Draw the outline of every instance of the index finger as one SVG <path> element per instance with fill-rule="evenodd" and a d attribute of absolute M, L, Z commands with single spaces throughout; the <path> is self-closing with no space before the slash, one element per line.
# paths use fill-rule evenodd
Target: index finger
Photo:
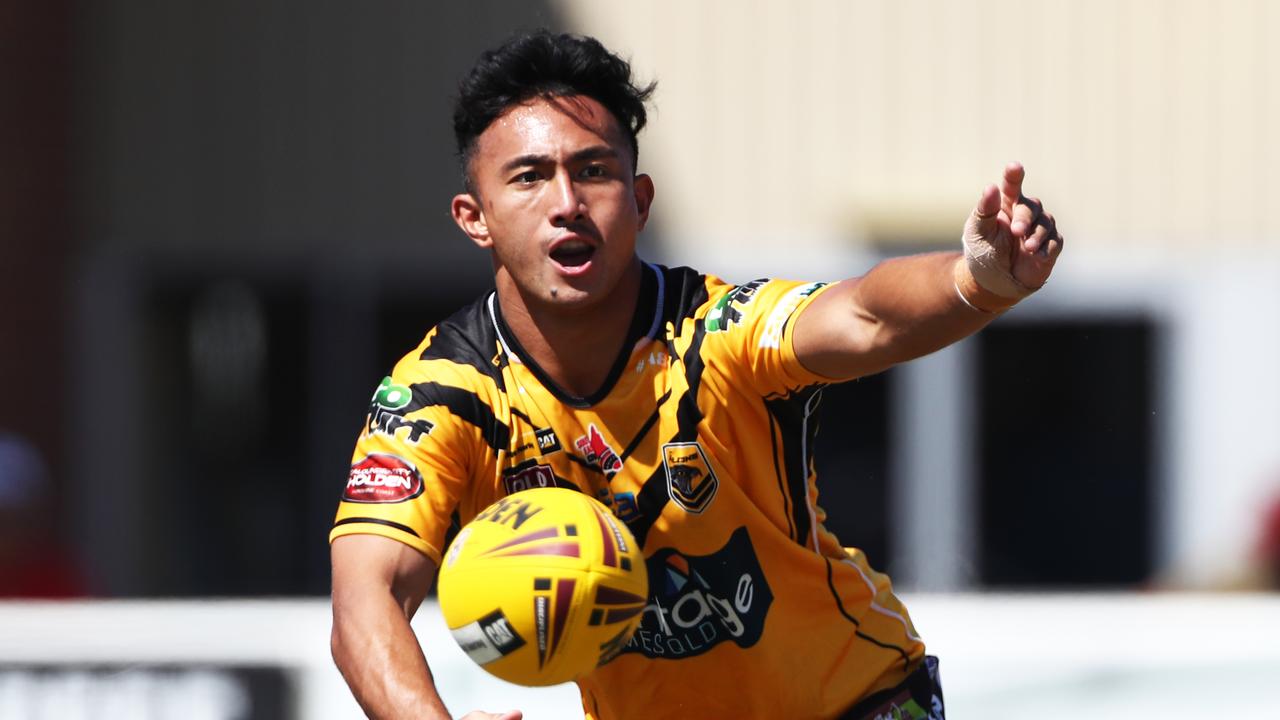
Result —
<path fill-rule="evenodd" d="M 1012 162 L 1006 166 L 1001 184 L 1001 206 L 1003 211 L 1012 218 L 1012 209 L 1018 202 L 1022 196 L 1022 185 L 1025 175 L 1025 170 L 1019 162 Z"/>

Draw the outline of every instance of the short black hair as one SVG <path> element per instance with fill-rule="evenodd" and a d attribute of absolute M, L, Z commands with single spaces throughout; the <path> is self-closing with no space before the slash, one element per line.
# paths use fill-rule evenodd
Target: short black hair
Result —
<path fill-rule="evenodd" d="M 632 81 L 630 64 L 606 48 L 595 38 L 540 29 L 514 36 L 497 48 L 484 52 L 471 70 L 460 82 L 453 115 L 453 122 L 458 156 L 465 186 L 471 191 L 469 164 L 477 139 L 490 124 L 510 108 L 536 97 L 551 98 L 579 95 L 593 98 L 612 113 L 630 140 L 633 166 L 638 162 L 638 134 L 648 121 L 645 104 L 656 88 L 656 81 L 642 87 Z"/>

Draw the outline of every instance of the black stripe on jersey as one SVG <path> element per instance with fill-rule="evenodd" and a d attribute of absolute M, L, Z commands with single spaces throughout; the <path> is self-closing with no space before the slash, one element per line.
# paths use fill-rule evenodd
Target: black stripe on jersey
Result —
<path fill-rule="evenodd" d="M 493 379 L 499 390 L 505 391 L 502 369 L 507 363 L 507 356 L 497 350 L 500 346 L 496 332 L 487 315 L 486 298 L 482 298 L 463 308 L 439 324 L 429 343 L 419 356 L 421 360 L 443 359 L 458 364 L 472 367 L 482 374 Z"/>
<path fill-rule="evenodd" d="M 671 396 L 673 390 L 669 389 L 657 402 L 653 412 L 643 425 L 639 431 L 628 444 L 622 453 L 619 457 L 624 462 L 636 449 L 640 443 L 660 418 L 660 411 L 662 406 Z"/>
<path fill-rule="evenodd" d="M 366 517 L 350 517 L 334 522 L 334 527 L 354 523 L 383 525 L 397 529 L 415 537 L 420 537 L 417 532 L 410 527 L 396 522 L 383 519 Z"/>
<path fill-rule="evenodd" d="M 706 276 L 690 268 L 683 267 L 661 269 L 665 278 L 665 295 L 663 305 L 663 326 L 669 321 L 675 328 L 672 337 L 679 337 L 683 329 L 683 321 L 693 317 L 699 308 L 709 300 L 709 294 L 706 287 Z M 671 355 L 677 355 L 672 347 Z"/>
<path fill-rule="evenodd" d="M 807 409 L 816 409 L 809 404 L 820 402 L 822 386 L 818 385 L 801 389 L 787 396 L 763 399 L 772 422 L 777 422 L 778 432 L 771 431 L 771 439 L 774 445 L 775 463 L 776 469 L 779 442 L 782 447 L 782 474 L 779 478 L 779 487 L 781 492 L 785 480 L 784 507 L 789 505 L 790 520 L 789 525 L 793 530 L 793 537 L 799 544 L 807 546 L 812 529 L 808 505 L 808 487 L 809 463 L 817 430 L 816 416 L 806 424 Z"/>
<path fill-rule="evenodd" d="M 697 438 L 697 429 L 703 415 L 697 403 L 698 393 L 705 365 L 700 352 L 701 345 L 705 337 L 705 327 L 702 319 L 696 319 L 694 335 L 682 360 L 688 387 L 679 399 L 676 413 L 677 431 L 667 442 L 695 442 Z M 637 496 L 637 502 L 640 512 L 639 518 L 629 526 L 640 545 L 644 545 L 647 533 L 670 499 L 665 464 L 661 464 L 646 480 Z"/>
<path fill-rule="evenodd" d="M 477 427 L 481 432 L 487 444 L 496 451 L 505 451 L 509 450 L 510 428 L 498 419 L 491 408 L 473 391 L 432 382 L 411 384 L 413 399 L 402 412 L 407 414 L 425 407 L 444 406 L 455 416 Z"/>
<path fill-rule="evenodd" d="M 595 473 L 603 475 L 601 468 L 591 463 L 584 458 L 572 453 L 566 449 L 561 452 L 567 459 L 579 465 L 584 469 Z"/>
<path fill-rule="evenodd" d="M 782 501 L 784 513 L 788 524 L 788 534 L 793 540 L 797 539 L 794 522 L 792 518 L 792 504 L 787 490 L 783 472 L 779 463 L 779 441 L 777 423 L 772 413 L 766 413 L 769 419 L 770 427 L 770 436 L 772 448 L 773 466 L 778 485 L 779 495 Z"/>
<path fill-rule="evenodd" d="M 460 515 L 456 506 L 450 517 L 450 524 L 446 531 L 444 541 L 441 549 L 443 550 L 448 548 L 456 536 L 461 530 L 462 525 Z"/>
<path fill-rule="evenodd" d="M 834 585 L 832 560 L 824 556 L 824 560 L 827 565 L 827 584 L 840 613 L 855 626 L 855 635 L 864 640 L 884 649 L 896 651 L 901 656 L 904 663 L 904 671 L 908 669 L 910 660 L 909 655 L 902 647 L 878 640 L 868 635 L 861 630 L 859 620 L 849 614 L 845 608 L 838 592 Z"/>

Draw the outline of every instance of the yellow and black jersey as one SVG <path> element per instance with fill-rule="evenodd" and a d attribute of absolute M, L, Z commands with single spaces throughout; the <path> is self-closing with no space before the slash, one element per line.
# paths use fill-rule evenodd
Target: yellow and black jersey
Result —
<path fill-rule="evenodd" d="M 824 289 L 824 284 L 762 279 L 736 286 L 689 269 L 647 265 L 629 343 L 596 396 L 575 398 L 556 387 L 522 350 L 504 324 L 496 293 L 476 302 L 435 327 L 374 394 L 331 537 L 366 532 L 390 537 L 419 549 L 439 564 L 448 532 L 506 494 L 537 486 L 574 487 L 603 501 L 628 525 L 645 551 L 651 594 L 638 632 L 618 657 L 579 682 L 587 718 L 834 717 L 867 694 L 899 683 L 919 664 L 925 649 L 885 575 L 872 570 L 860 551 L 845 548 L 823 525 L 811 454 L 824 379 L 803 368 L 792 350 L 794 318 Z"/>

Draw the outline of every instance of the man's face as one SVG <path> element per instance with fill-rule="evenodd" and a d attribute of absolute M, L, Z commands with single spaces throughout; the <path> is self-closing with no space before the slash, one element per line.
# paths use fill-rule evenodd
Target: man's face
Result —
<path fill-rule="evenodd" d="M 479 246 L 493 249 L 498 288 L 518 291 L 524 303 L 569 309 L 585 307 L 608 298 L 635 261 L 635 240 L 646 221 L 654 187 L 647 176 L 634 176 L 630 145 L 615 117 L 593 98 L 576 96 L 550 99 L 537 98 L 511 108 L 479 135 L 469 169 L 475 194 L 456 196 L 453 206 L 455 220 Z"/>

